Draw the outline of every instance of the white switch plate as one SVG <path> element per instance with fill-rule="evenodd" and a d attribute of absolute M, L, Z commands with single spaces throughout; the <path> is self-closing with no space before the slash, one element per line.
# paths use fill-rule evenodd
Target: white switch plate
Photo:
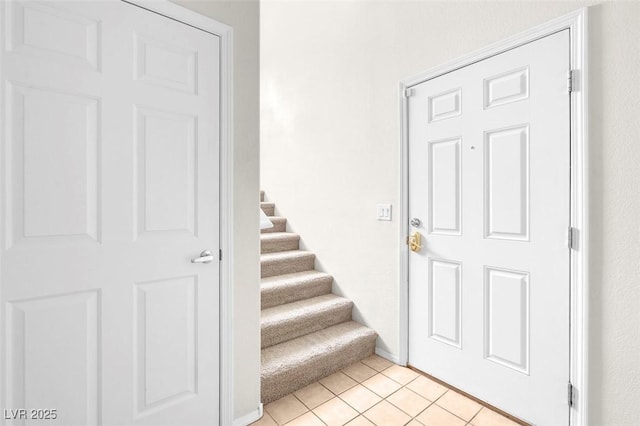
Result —
<path fill-rule="evenodd" d="M 392 213 L 391 215 L 392 208 L 391 204 L 377 204 L 377 220 L 382 221 L 391 221 Z"/>

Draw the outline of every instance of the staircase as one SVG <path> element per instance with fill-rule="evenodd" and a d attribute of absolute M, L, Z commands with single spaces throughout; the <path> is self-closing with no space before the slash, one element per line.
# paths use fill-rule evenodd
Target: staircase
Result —
<path fill-rule="evenodd" d="M 353 301 L 331 294 L 332 278 L 329 274 L 315 270 L 315 254 L 299 249 L 300 235 L 286 231 L 286 218 L 275 216 L 275 203 L 264 202 L 264 191 L 260 191 L 261 208 L 275 226 L 261 231 L 261 333 L 262 343 L 261 394 L 263 403 L 267 404 L 373 354 L 377 332 L 351 320 Z"/>

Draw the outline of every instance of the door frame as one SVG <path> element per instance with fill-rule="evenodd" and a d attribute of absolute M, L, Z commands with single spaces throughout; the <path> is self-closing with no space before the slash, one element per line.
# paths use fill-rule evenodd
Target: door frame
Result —
<path fill-rule="evenodd" d="M 233 268 L 234 264 L 233 251 L 234 240 L 233 227 L 234 210 L 233 173 L 233 123 L 233 28 L 206 16 L 165 0 L 120 0 L 125 2 L 164 16 L 216 36 L 220 38 L 220 105 L 219 186 L 220 250 L 224 254 L 220 261 L 219 295 L 219 421 L 221 425 L 233 424 L 234 418 L 233 383 L 233 304 L 232 292 L 234 281 Z"/>
<path fill-rule="evenodd" d="M 407 97 L 413 86 L 566 29 L 570 29 L 570 61 L 572 73 L 572 83 L 570 118 L 570 168 L 571 191 L 570 195 L 571 225 L 578 232 L 573 237 L 574 248 L 570 254 L 570 379 L 573 386 L 573 404 L 570 408 L 570 426 L 588 426 L 588 347 L 589 291 L 588 258 L 589 248 L 588 207 L 589 199 L 588 188 L 588 76 L 587 39 L 588 9 L 582 8 L 575 11 L 436 67 L 424 73 L 402 80 L 399 85 L 401 132 L 401 156 L 400 165 L 401 197 L 398 232 L 400 251 L 399 262 L 400 286 L 399 358 L 401 365 L 407 365 L 409 349 L 409 311 L 408 306 L 409 280 L 408 269 L 409 251 L 404 239 L 409 235 L 408 152 L 408 106 Z"/>

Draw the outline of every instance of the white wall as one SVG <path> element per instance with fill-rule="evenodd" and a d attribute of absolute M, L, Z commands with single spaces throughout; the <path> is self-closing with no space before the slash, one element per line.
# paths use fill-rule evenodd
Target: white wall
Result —
<path fill-rule="evenodd" d="M 234 104 L 235 123 L 234 128 L 234 198 L 235 220 L 234 229 L 235 283 L 233 291 L 234 387 L 234 405 L 235 417 L 239 418 L 257 410 L 260 400 L 260 386 L 259 275 L 258 191 L 259 159 L 259 17 L 260 5 L 258 0 L 201 0 L 177 0 L 176 3 L 234 27 Z"/>
<path fill-rule="evenodd" d="M 355 300 L 357 318 L 379 331 L 379 348 L 398 355 L 398 280 L 399 223 L 375 221 L 375 203 L 399 203 L 399 139 L 398 81 L 588 4 L 595 4 L 591 9 L 591 81 L 590 92 L 592 249 L 591 253 L 590 404 L 591 425 L 632 425 L 640 419 L 640 213 L 640 83 L 640 2 L 543 2 L 349 1 L 293 2 L 262 0 L 261 15 L 261 184 L 282 214 L 288 217 L 292 230 L 301 233 L 303 244 L 318 255 L 319 267 L 335 276 L 335 290 Z"/>

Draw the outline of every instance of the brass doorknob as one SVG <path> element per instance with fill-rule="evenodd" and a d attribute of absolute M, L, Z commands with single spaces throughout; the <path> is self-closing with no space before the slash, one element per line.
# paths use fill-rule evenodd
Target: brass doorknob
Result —
<path fill-rule="evenodd" d="M 408 240 L 408 244 L 410 249 L 414 252 L 420 252 L 423 246 L 421 244 L 421 234 L 417 231 L 415 231 L 415 232 L 411 234 Z"/>

